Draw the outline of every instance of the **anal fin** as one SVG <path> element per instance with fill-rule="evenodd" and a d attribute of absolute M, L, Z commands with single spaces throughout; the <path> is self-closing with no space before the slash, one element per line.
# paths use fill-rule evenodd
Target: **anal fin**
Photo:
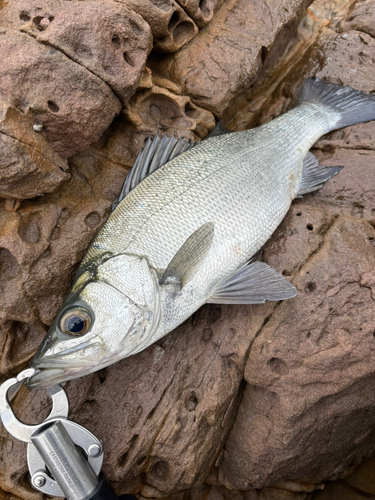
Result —
<path fill-rule="evenodd" d="M 297 194 L 299 197 L 305 194 L 318 190 L 332 177 L 345 167 L 341 166 L 327 167 L 322 166 L 311 152 L 308 152 L 303 162 L 302 172 L 302 176 L 299 188 Z"/>
<path fill-rule="evenodd" d="M 217 287 L 207 301 L 208 303 L 233 304 L 258 304 L 267 301 L 274 301 L 283 300 L 294 297 L 297 292 L 294 286 L 287 280 L 264 262 L 256 261 L 247 264 L 238 269 L 228 280 Z"/>

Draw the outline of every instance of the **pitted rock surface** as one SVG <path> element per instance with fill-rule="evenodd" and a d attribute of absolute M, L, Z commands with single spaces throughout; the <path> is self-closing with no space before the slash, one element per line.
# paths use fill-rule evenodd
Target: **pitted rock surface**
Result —
<path fill-rule="evenodd" d="M 307 0 L 267 2 L 173 0 L 104 2 L 27 1 L 0 1 L 1 103 L 0 130 L 3 158 L 0 162 L 0 373 L 3 380 L 25 368 L 56 315 L 68 291 L 76 269 L 94 235 L 106 219 L 127 172 L 148 135 L 161 131 L 199 141 L 214 127 L 214 117 L 224 116 L 229 128 L 239 130 L 268 121 L 290 108 L 296 100 L 304 78 L 314 75 L 368 92 L 375 92 L 375 64 L 373 59 L 372 2 L 315 0 L 306 13 Z M 318 141 L 313 151 L 323 164 L 346 167 L 321 190 L 295 201 L 283 222 L 259 255 L 298 287 L 298 296 L 286 302 L 250 306 L 206 305 L 172 333 L 139 354 L 99 372 L 65 384 L 71 405 L 70 419 L 87 427 L 105 443 L 104 471 L 118 493 L 135 493 L 139 499 L 202 500 L 360 500 L 374 494 L 371 479 L 373 461 L 366 461 L 346 479 L 324 485 L 325 481 L 347 476 L 360 461 L 375 453 L 374 411 L 375 220 L 374 121 L 331 133 Z M 42 500 L 43 495 L 31 488 L 27 472 L 25 446 L 0 429 L 0 499 Z M 14 404 L 16 412 L 27 423 L 41 422 L 47 415 L 49 402 L 45 390 L 32 393 L 22 389 Z M 67 34 L 81 27 L 88 37 Z M 123 53 L 135 56 L 122 66 Z M 152 32 L 153 49 L 146 62 Z"/>
<path fill-rule="evenodd" d="M 139 15 L 117 2 L 84 2 L 56 0 L 44 1 L 42 6 L 38 0 L 13 0 L 9 6 L 0 12 L 0 25 L 8 27 L 28 34 L 43 44 L 56 49 L 64 54 L 70 59 L 85 68 L 105 82 L 124 103 L 133 95 L 139 84 L 140 76 L 152 47 L 152 38 L 149 26 Z M 91 25 L 95 21 L 95 30 Z"/>

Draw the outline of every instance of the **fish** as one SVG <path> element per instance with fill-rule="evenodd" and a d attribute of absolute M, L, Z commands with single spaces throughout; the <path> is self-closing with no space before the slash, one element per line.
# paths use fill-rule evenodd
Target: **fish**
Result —
<path fill-rule="evenodd" d="M 127 177 L 113 211 L 94 239 L 77 271 L 71 291 L 31 362 L 36 373 L 26 382 L 29 389 L 40 389 L 92 373 L 143 350 L 173 330 L 205 303 L 234 304 L 253 304 L 290 299 L 297 293 L 293 284 L 265 263 L 252 259 L 280 224 L 295 198 L 317 190 L 343 167 L 323 167 L 309 150 L 320 137 L 328 132 L 354 124 L 375 119 L 375 96 L 314 78 L 304 81 L 301 94 L 294 108 L 277 118 L 259 127 L 239 132 L 228 132 L 217 126 L 207 139 L 196 143 L 165 136 L 148 140 Z"/>

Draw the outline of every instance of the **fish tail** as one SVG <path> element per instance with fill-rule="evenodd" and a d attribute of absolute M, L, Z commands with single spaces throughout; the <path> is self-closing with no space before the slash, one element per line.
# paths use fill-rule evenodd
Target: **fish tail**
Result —
<path fill-rule="evenodd" d="M 330 126 L 329 131 L 338 129 L 358 123 L 370 121 L 375 119 L 375 95 L 371 94 L 366 94 L 350 87 L 346 87 L 326 82 L 315 77 L 305 80 L 300 98 L 297 103 L 309 102 L 321 105 L 329 108 L 340 116 L 336 122 Z"/>

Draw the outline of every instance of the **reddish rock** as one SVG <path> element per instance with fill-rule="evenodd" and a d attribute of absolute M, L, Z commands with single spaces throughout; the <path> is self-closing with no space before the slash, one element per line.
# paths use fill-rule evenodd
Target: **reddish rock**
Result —
<path fill-rule="evenodd" d="M 198 30 L 194 22 L 178 4 L 175 0 L 160 0 L 156 1 L 150 0 L 117 0 L 125 4 L 143 17 L 150 25 L 154 40 L 154 45 L 153 49 L 157 52 L 168 53 L 177 51 L 186 44 L 197 34 Z"/>
<path fill-rule="evenodd" d="M 371 36 L 375 38 L 375 7 L 374 3 L 368 0 L 360 0 L 353 2 L 347 17 L 340 25 L 340 31 L 346 31 L 354 30 L 366 33 Z"/>
<path fill-rule="evenodd" d="M 230 106 L 234 99 L 253 84 L 264 64 L 272 67 L 280 56 L 293 35 L 299 21 L 310 1 L 306 0 L 284 0 L 265 3 L 261 1 L 251 2 L 244 0 L 232 0 L 223 5 L 207 28 L 203 30 L 186 46 L 175 55 L 169 56 L 160 61 L 156 59 L 152 61 L 152 69 L 158 74 L 168 75 L 170 79 L 180 85 L 183 93 L 189 95 L 195 104 L 212 112 L 218 117 L 222 116 L 225 109 Z"/>
<path fill-rule="evenodd" d="M 139 83 L 141 74 L 148 55 L 152 47 L 152 38 L 149 26 L 138 14 L 117 2 L 87 2 L 51 0 L 45 1 L 42 6 L 38 0 L 14 0 L 0 13 L 0 25 L 27 33 L 43 44 L 55 48 L 108 84 L 119 98 L 125 103 L 133 95 Z"/>
<path fill-rule="evenodd" d="M 32 121 L 15 108 L 3 106 L 0 119 L 0 142 L 1 146 L 0 169 L 0 196 L 4 198 L 16 198 L 20 199 L 33 198 L 55 190 L 63 182 L 69 178 L 67 163 L 54 152 L 43 136 L 32 128 Z"/>
<path fill-rule="evenodd" d="M 7 105 L 11 105 L 26 115 L 29 124 L 42 125 L 41 134 L 56 153 L 65 158 L 88 148 L 91 143 L 97 140 L 119 111 L 121 106 L 120 102 L 110 89 L 101 79 L 70 59 L 61 52 L 38 42 L 26 34 L 7 28 L 0 28 L 0 58 L 2 62 L 0 70 L 0 99 Z"/>
<path fill-rule="evenodd" d="M 199 28 L 204 28 L 212 19 L 215 13 L 224 1 L 222 0 L 177 0 L 178 2 L 194 21 Z"/>

